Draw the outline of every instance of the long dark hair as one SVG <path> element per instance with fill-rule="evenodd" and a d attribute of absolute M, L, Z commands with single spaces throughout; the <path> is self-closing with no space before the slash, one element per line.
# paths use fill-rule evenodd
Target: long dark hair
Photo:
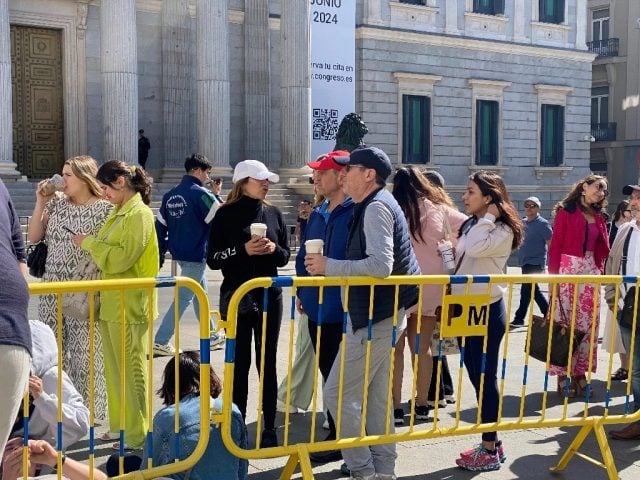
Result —
<path fill-rule="evenodd" d="M 608 182 L 605 176 L 592 174 L 585 177 L 573 185 L 573 187 L 563 200 L 559 202 L 554 206 L 553 213 L 556 214 L 559 210 L 564 208 L 569 211 L 574 211 L 578 206 L 584 211 L 586 210 L 581 201 L 584 190 L 584 185 L 590 185 L 597 181 L 602 180 Z M 608 204 L 607 196 L 605 196 L 599 203 L 590 205 L 593 210 L 598 213 L 605 209 Z"/>
<path fill-rule="evenodd" d="M 629 204 L 630 204 L 628 200 L 623 200 L 618 204 L 612 220 L 612 225 L 620 219 L 623 215 L 625 211 L 629 210 Z"/>
<path fill-rule="evenodd" d="M 127 183 L 129 187 L 141 195 L 142 199 L 145 204 L 149 205 L 151 200 L 151 181 L 144 169 L 136 165 L 129 165 L 123 161 L 115 160 L 111 160 L 100 166 L 96 175 L 97 180 L 106 185 L 113 186 L 119 177 L 123 177 Z"/>
<path fill-rule="evenodd" d="M 454 206 L 453 202 L 447 193 L 441 188 L 435 186 L 427 180 L 423 174 L 414 166 L 408 166 L 397 169 L 393 181 L 392 193 L 400 206 L 409 224 L 410 233 L 414 238 L 424 242 L 420 220 L 420 215 L 419 204 L 423 199 L 427 199 L 436 205 L 446 205 L 452 207 Z"/>
<path fill-rule="evenodd" d="M 513 250 L 517 249 L 522 242 L 524 231 L 523 223 L 509 197 L 506 187 L 502 178 L 497 174 L 487 171 L 478 171 L 469 177 L 480 189 L 482 195 L 491 197 L 492 201 L 497 207 L 500 212 L 500 220 L 512 230 L 514 237 L 512 243 Z M 459 231 L 459 236 L 461 236 L 468 222 L 472 220 L 475 216 L 473 216 L 462 224 Z"/>
<path fill-rule="evenodd" d="M 200 395 L 200 354 L 196 351 L 190 351 L 179 354 L 179 400 L 190 394 Z M 157 393 L 163 401 L 163 404 L 167 406 L 175 403 L 175 357 L 172 357 L 167 364 L 163 373 L 163 382 Z M 210 373 L 210 397 L 217 398 L 222 390 L 222 383 L 217 375 L 211 366 Z"/>

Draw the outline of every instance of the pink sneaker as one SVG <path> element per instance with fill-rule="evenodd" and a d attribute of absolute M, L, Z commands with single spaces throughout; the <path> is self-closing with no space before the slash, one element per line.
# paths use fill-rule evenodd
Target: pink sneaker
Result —
<path fill-rule="evenodd" d="M 505 463 L 507 458 L 502 441 L 496 447 L 500 463 Z M 468 458 L 475 454 L 476 450 L 482 446 L 478 445 L 478 446 L 467 450 L 460 453 L 460 458 Z"/>
<path fill-rule="evenodd" d="M 501 465 L 497 452 L 493 454 L 489 453 L 484 447 L 480 446 L 472 450 L 472 453 L 468 456 L 466 456 L 456 459 L 456 464 L 461 468 L 471 471 L 494 471 L 500 469 Z"/>

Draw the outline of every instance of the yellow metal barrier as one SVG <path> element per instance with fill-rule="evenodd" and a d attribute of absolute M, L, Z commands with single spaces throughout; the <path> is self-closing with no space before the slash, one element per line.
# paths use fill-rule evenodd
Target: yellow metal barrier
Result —
<path fill-rule="evenodd" d="M 176 312 L 175 317 L 175 339 L 176 353 L 180 348 L 180 334 L 178 308 L 178 292 L 181 287 L 191 289 L 200 305 L 199 333 L 200 341 L 200 396 L 200 437 L 194 450 L 188 458 L 168 465 L 152 466 L 153 404 L 154 393 L 153 382 L 154 365 L 153 346 L 153 325 L 152 308 L 149 309 L 147 342 L 148 346 L 147 372 L 148 378 L 146 395 L 147 399 L 147 410 L 146 414 L 149 427 L 145 448 L 149 456 L 148 465 L 141 465 L 141 470 L 123 475 L 117 478 L 130 479 L 147 479 L 170 475 L 190 469 L 199 461 L 208 446 L 211 417 L 209 398 L 210 384 L 210 349 L 209 304 L 207 296 L 200 285 L 191 278 L 183 277 L 162 277 L 156 278 L 38 283 L 29 283 L 29 289 L 32 296 L 55 294 L 57 305 L 58 378 L 62 379 L 63 360 L 62 327 L 63 322 L 62 305 L 62 295 L 74 292 L 88 292 L 90 304 L 89 312 L 89 349 L 91 358 L 89 379 L 90 383 L 89 398 L 90 423 L 89 436 L 89 463 L 92 480 L 95 463 L 95 448 L 94 387 L 95 375 L 93 358 L 95 353 L 94 334 L 97 323 L 93 294 L 106 291 L 120 291 L 120 317 L 121 325 L 125 324 L 124 292 L 134 290 L 147 290 L 150 297 L 154 289 L 173 288 Z M 62 402 L 58 401 L 58 431 L 56 448 L 58 452 L 58 479 L 62 474 Z M 120 439 L 119 470 L 123 472 L 124 440 L 124 411 L 126 407 L 126 401 L 123 397 L 120 420 Z M 179 377 L 178 362 L 176 361 L 176 377 L 175 387 L 176 411 L 174 432 L 179 433 Z M 26 437 L 23 444 L 23 470 L 25 480 L 28 475 L 28 448 Z M 25 394 L 24 409 L 26 432 L 28 432 L 29 410 L 29 397 Z M 123 340 L 121 355 L 123 371 L 126 367 L 127 357 Z M 58 381 L 57 398 L 62 399 L 62 382 Z M 125 397 L 127 393 L 121 374 L 121 389 Z M 178 456 L 178 445 L 176 445 L 176 459 Z"/>
<path fill-rule="evenodd" d="M 504 299 L 508 319 L 512 310 L 513 289 L 520 284 L 549 284 L 550 290 L 556 291 L 561 284 L 579 286 L 592 284 L 599 293 L 605 284 L 638 283 L 636 276 L 582 276 L 510 275 L 462 276 L 425 276 L 377 278 L 361 277 L 287 277 L 254 279 L 240 286 L 231 298 L 226 326 L 227 344 L 223 390 L 225 410 L 217 416 L 222 423 L 223 441 L 230 452 L 241 458 L 254 459 L 284 456 L 289 458 L 280 478 L 289 479 L 299 463 L 304 478 L 314 478 L 308 454 L 330 450 L 481 433 L 559 427 L 579 427 L 579 433 L 553 470 L 562 471 L 576 454 L 605 469 L 609 479 L 618 478 L 613 458 L 603 426 L 640 420 L 640 412 L 630 413 L 631 384 L 627 385 L 622 401 L 616 402 L 611 382 L 613 353 L 609 353 L 605 372 L 599 376 L 606 385 L 599 401 L 591 396 L 596 366 L 593 355 L 597 347 L 600 294 L 596 293 L 590 333 L 589 362 L 584 395 L 573 400 L 561 392 L 557 397 L 549 395 L 550 374 L 549 362 L 531 361 L 529 354 L 534 303 L 532 294 L 528 312 L 529 328 L 523 345 L 519 339 L 513 339 L 507 323 L 500 348 L 497 377 L 499 396 L 497 422 L 482 423 L 481 418 L 484 378 L 484 361 L 478 405 L 465 403 L 463 392 L 466 375 L 463 362 L 466 340 L 470 337 L 484 337 L 483 356 L 487 353 L 487 326 L 491 287 L 497 284 L 505 288 Z M 255 447 L 244 450 L 233 443 L 230 428 L 238 309 L 240 300 L 250 290 L 275 286 L 291 287 L 291 326 L 286 357 L 281 353 L 278 358 L 287 358 L 287 373 L 290 377 L 293 362 L 294 314 L 293 302 L 298 287 L 319 287 L 319 305 L 323 303 L 323 292 L 326 287 L 339 286 L 343 287 L 343 305 L 347 305 L 350 289 L 355 286 L 378 286 L 383 285 L 395 287 L 395 303 L 397 307 L 399 285 L 441 285 L 443 312 L 450 305 L 458 305 L 458 314 L 441 326 L 441 337 L 457 336 L 461 350 L 457 376 L 455 413 L 446 419 L 436 403 L 433 423 L 419 425 L 415 420 L 415 403 L 411 404 L 409 427 L 394 432 L 390 420 L 394 409 L 390 390 L 385 405 L 369 405 L 367 391 L 371 337 L 367 342 L 360 436 L 346 438 L 341 435 L 342 390 L 340 386 L 336 423 L 338 438 L 333 441 L 317 441 L 315 415 L 308 430 L 292 435 L 291 418 L 289 413 L 284 413 L 284 436 L 281 446 L 260 449 L 261 403 L 263 393 L 264 343 L 260 355 L 262 359 L 258 388 L 248 393 L 257 399 L 258 409 L 254 414 L 257 421 Z M 383 435 L 366 435 L 365 430 L 367 408 L 385 408 L 387 429 Z M 580 447 L 592 430 L 602 453 L 602 460 L 591 458 L 579 452 Z M 390 356 L 389 391 L 393 382 L 393 364 L 399 321 L 396 314 L 393 320 L 392 340 L 388 347 Z M 312 412 L 316 411 L 318 396 L 322 394 L 318 379 L 318 362 L 316 358 Z M 578 288 L 574 288 L 570 332 L 574 332 Z M 341 386 L 344 372 L 344 348 L 332 368 L 340 368 Z M 475 421 L 462 411 L 463 406 L 476 409 Z M 286 400 L 287 412 L 291 399 L 291 384 L 288 380 Z M 416 395 L 417 367 L 412 382 L 412 399 Z M 440 380 L 442 364 L 439 360 L 433 372 Z M 555 301 L 550 304 L 551 318 L 557 315 Z M 347 314 L 345 307 L 342 342 L 344 342 Z M 631 359 L 628 367 L 630 379 L 634 371 Z M 451 282 L 454 294 L 447 293 L 446 287 Z M 418 312 L 423 301 L 420 288 Z M 376 300 L 371 297 L 370 316 Z M 317 338 L 311 340 L 318 342 L 321 334 L 320 324 Z M 577 347 L 571 343 L 570 354 Z M 635 341 L 635 329 L 632 338 L 632 349 Z"/>

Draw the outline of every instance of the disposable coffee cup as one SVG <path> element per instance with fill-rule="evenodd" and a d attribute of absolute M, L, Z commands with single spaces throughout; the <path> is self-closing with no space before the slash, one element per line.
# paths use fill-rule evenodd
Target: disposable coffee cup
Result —
<path fill-rule="evenodd" d="M 314 239 L 312 240 L 308 240 L 305 242 L 306 252 L 309 254 L 321 254 L 323 253 L 324 241 L 321 239 Z"/>
<path fill-rule="evenodd" d="M 455 269 L 455 256 L 452 243 L 449 241 L 445 241 L 438 244 L 438 249 L 441 255 L 443 263 L 443 266 L 445 273 L 452 274 Z"/>
<path fill-rule="evenodd" d="M 262 238 L 266 236 L 267 229 L 267 225 L 263 223 L 252 223 L 250 226 L 250 232 L 252 237 L 257 237 Z"/>
<path fill-rule="evenodd" d="M 51 178 L 47 180 L 42 189 L 44 195 L 47 196 L 52 195 L 56 191 L 62 191 L 64 188 L 64 182 L 62 177 L 58 174 L 54 174 Z"/>

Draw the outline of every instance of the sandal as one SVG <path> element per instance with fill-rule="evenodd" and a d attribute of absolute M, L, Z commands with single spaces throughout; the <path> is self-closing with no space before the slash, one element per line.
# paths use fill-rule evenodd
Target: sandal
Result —
<path fill-rule="evenodd" d="M 624 368 L 621 367 L 612 375 L 611 380 L 614 381 L 623 381 L 628 379 L 628 370 Z"/>
<path fill-rule="evenodd" d="M 115 433 L 107 431 L 102 434 L 98 437 L 98 440 L 105 442 L 107 442 L 115 440 L 119 440 L 120 436 L 119 433 Z"/>
<path fill-rule="evenodd" d="M 580 375 L 575 377 L 576 382 L 575 382 L 577 390 L 577 394 L 586 399 L 589 399 L 593 397 L 593 390 L 591 386 L 587 381 L 586 376 Z M 586 393 L 588 388 L 588 394 Z"/>
<path fill-rule="evenodd" d="M 569 398 L 575 398 L 577 394 L 576 385 L 575 383 L 570 381 L 567 377 L 562 375 L 563 376 L 558 376 L 557 391 L 560 396 L 564 398 L 565 396 Z M 567 389 L 567 382 L 571 382 L 570 383 Z"/>

